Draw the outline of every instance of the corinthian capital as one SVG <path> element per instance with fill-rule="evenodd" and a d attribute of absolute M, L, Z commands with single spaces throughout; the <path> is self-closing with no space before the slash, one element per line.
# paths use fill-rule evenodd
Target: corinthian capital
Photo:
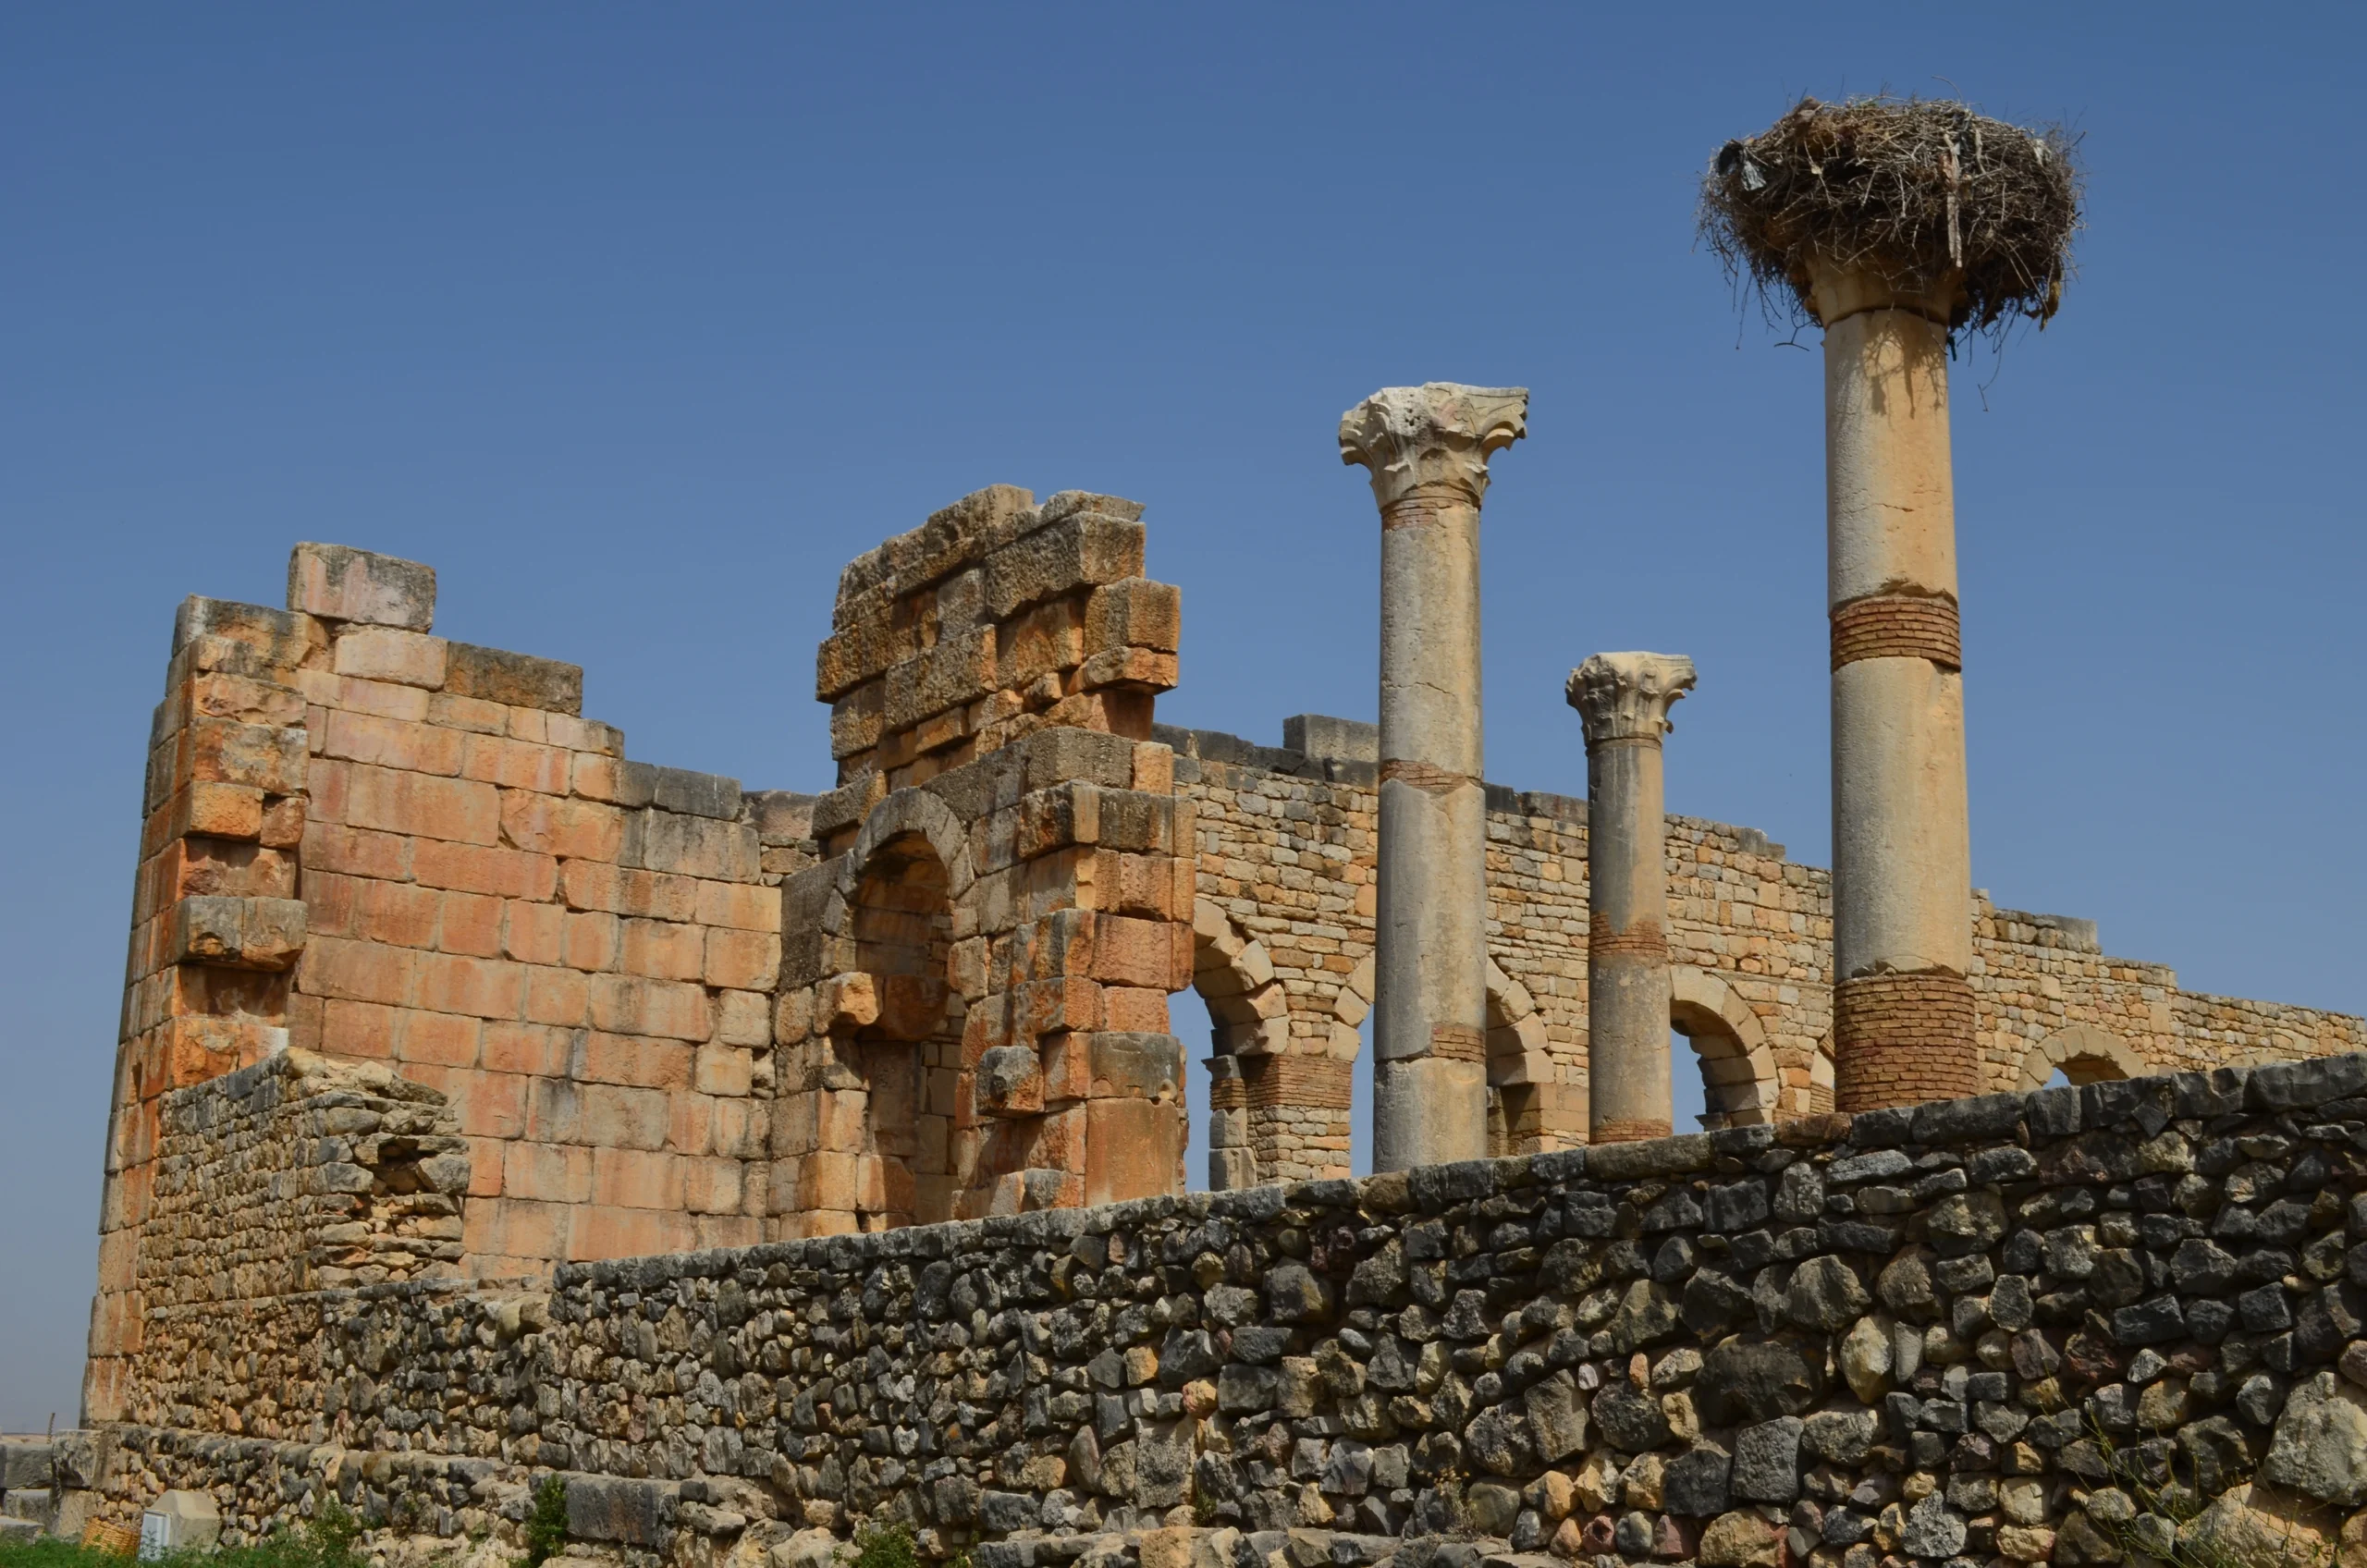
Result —
<path fill-rule="evenodd" d="M 1338 437 L 1343 463 L 1369 468 L 1372 487 L 1385 518 L 1409 500 L 1478 506 L 1488 484 L 1488 455 L 1525 435 L 1526 388 L 1485 388 L 1448 383 L 1429 383 L 1417 387 L 1390 387 L 1378 392 L 1343 416 Z"/>
<path fill-rule="evenodd" d="M 1696 668 L 1688 657 L 1644 652 L 1594 654 L 1570 673 L 1564 692 L 1568 702 L 1581 716 L 1586 741 L 1589 748 L 1609 741 L 1657 739 L 1674 728 L 1668 709 L 1696 684 Z"/>

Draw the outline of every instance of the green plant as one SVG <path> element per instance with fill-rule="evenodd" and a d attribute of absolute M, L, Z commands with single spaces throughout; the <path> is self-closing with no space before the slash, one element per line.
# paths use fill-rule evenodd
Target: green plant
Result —
<path fill-rule="evenodd" d="M 527 1551 L 521 1568 L 537 1568 L 562 1550 L 568 1536 L 567 1489 L 563 1477 L 551 1474 L 535 1486 L 533 1495 L 533 1504 L 523 1533 Z"/>
<path fill-rule="evenodd" d="M 2168 1483 L 2156 1487 L 2136 1459 L 2122 1454 L 2100 1421 L 2091 1413 L 2087 1423 L 2090 1438 L 2102 1461 L 2111 1484 L 2128 1494 L 2140 1513 L 2155 1513 L 2181 1526 L 2200 1516 L 2208 1505 L 2197 1488 L 2179 1482 L 2174 1467 Z M 2171 1568 L 2257 1568 L 2254 1564 L 2217 1543 L 2190 1541 L 2182 1530 L 2167 1561 Z M 2287 1527 L 2281 1568 L 2329 1568 L 2334 1555 L 2332 1540 L 2339 1520 L 2330 1517 L 2317 1546 L 2306 1546 Z M 2157 1562 L 2137 1538 L 2133 1522 L 2112 1524 L 2091 1516 L 2091 1520 L 2103 1528 L 2129 1562 Z"/>
<path fill-rule="evenodd" d="M 162 1568 L 364 1568 L 364 1560 L 356 1549 L 362 1528 L 361 1522 L 333 1496 L 325 1495 L 313 1519 L 295 1531 L 280 1527 L 260 1541 L 210 1550 L 186 1550 L 168 1553 L 162 1561 Z M 125 1568 L 128 1559 L 67 1540 L 44 1538 L 29 1543 L 0 1545 L 0 1568 Z"/>
<path fill-rule="evenodd" d="M 913 1532 L 909 1525 L 901 1522 L 883 1525 L 865 1525 L 857 1532 L 850 1568 L 922 1568 Z"/>

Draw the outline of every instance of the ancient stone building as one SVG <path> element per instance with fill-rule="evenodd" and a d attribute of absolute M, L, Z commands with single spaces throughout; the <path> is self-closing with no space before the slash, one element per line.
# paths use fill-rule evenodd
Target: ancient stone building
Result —
<path fill-rule="evenodd" d="M 152 738 L 86 1384 L 86 1420 L 48 1495 L 118 1514 L 166 1487 L 202 1488 L 251 1532 L 325 1484 L 384 1523 L 437 1537 L 520 1519 L 533 1474 L 565 1470 L 582 1538 L 675 1554 L 766 1520 L 842 1531 L 859 1517 L 905 1517 L 938 1549 L 1048 1529 L 1148 1528 L 1188 1502 L 1246 1527 L 1352 1516 L 1376 1536 L 1417 1524 L 1466 1451 L 1506 1481 L 1479 1506 L 1533 1537 L 1579 1505 L 1519 1489 L 1608 1372 L 1528 1402 L 1495 1459 L 1453 1433 L 1493 1396 L 1465 1383 L 1453 1421 L 1428 1402 L 1490 1331 L 1453 1291 L 1359 1281 L 1439 1256 L 1434 1218 L 1550 1210 L 1564 1237 L 1696 1185 L 1784 1157 L 1855 1171 L 1907 1131 L 1834 1115 L 1831 878 L 1746 827 L 1665 819 L 1669 1025 L 1690 1040 L 1716 1137 L 1588 1149 L 1588 804 L 1486 785 L 1488 1138 L 1511 1162 L 1348 1183 L 1352 1083 L 1373 997 L 1379 750 L 1374 726 L 1301 715 L 1273 746 L 1155 723 L 1154 698 L 1178 681 L 1180 595 L 1147 577 L 1140 508 L 1108 496 L 992 489 L 964 498 L 847 567 L 816 667 L 838 774 L 825 793 L 774 792 L 627 758 L 620 733 L 583 715 L 579 668 L 435 637 L 431 569 L 337 545 L 297 545 L 285 609 L 192 598 L 180 608 Z M 1995 1092 L 2361 1051 L 2358 1018 L 2183 992 L 2165 966 L 2105 956 L 2091 923 L 2002 909 L 1977 895 L 1969 935 L 1980 1081 Z M 949 1287 L 980 1346 L 1003 1341 L 1004 1300 L 1154 1292 L 1020 1375 L 977 1373 L 964 1400 L 1021 1403 L 854 1472 L 816 1462 L 852 1385 L 795 1380 L 875 1337 Z M 1211 1016 L 1207 1185 L 1236 1194 L 1185 1200 L 1184 1053 L 1171 1010 L 1188 988 Z M 2055 1159 L 2079 1118 L 2017 1109 L 1914 1132 L 1919 1171 L 1975 1133 Z M 1435 1368 L 1415 1324 L 1396 1363 L 1333 1368 L 1315 1342 L 1341 1313 L 1371 1355 L 1377 1302 L 1467 1342 Z M 2338 1072 L 2324 1091 L 2177 1090 L 2196 1148 L 2226 1117 L 2359 1092 Z M 1246 1471 L 1201 1472 L 1251 1415 L 1307 1429 Z M 480 1344 L 466 1399 L 425 1415 L 435 1354 Z M 1607 1328 L 1582 1314 L 1578 1353 L 1632 1350 L 1632 1290 Z M 689 1407 L 609 1359 L 621 1352 L 698 1384 Z M 1488 1284 L 1489 1310 L 1550 1325 L 1568 1310 Z M 1027 1369 L 1068 1329 L 1015 1329 Z M 944 1260 L 975 1244 L 998 1260 L 973 1280 Z M 2107 1098 L 2091 1126 L 2155 1123 Z M 427 1478 L 463 1455 L 477 1468 L 457 1491 Z M 1356 1402 L 1403 1374 L 1410 1403 Z M 1804 1256 L 1820 1233 L 1804 1218 L 1781 1243 Z M 717 1349 L 762 1322 L 779 1341 Z M 1180 1267 L 1206 1305 L 1176 1305 Z"/>
<path fill-rule="evenodd" d="M 846 568 L 817 665 L 816 695 L 831 704 L 837 787 L 808 797 L 628 760 L 618 730 L 583 716 L 579 668 L 435 637 L 432 570 L 335 545 L 297 546 L 284 610 L 193 597 L 181 607 L 153 729 L 106 1183 L 88 1402 L 95 1418 L 122 1409 L 127 1362 L 186 1262 L 152 1231 L 165 1096 L 293 1048 L 386 1067 L 449 1108 L 448 1154 L 409 1144 L 360 1161 L 408 1171 L 330 1266 L 337 1280 L 546 1278 L 553 1265 L 1107 1201 L 1184 1190 L 1184 1063 L 1170 998 L 1194 988 L 1213 1018 L 1208 1184 L 1220 1189 L 1348 1174 L 1352 1071 L 1372 996 L 1377 739 L 1371 726 L 1312 716 L 1291 720 L 1279 748 L 1154 723 L 1153 699 L 1177 681 L 1179 594 L 1144 575 L 1146 531 L 1133 502 L 996 488 L 965 498 Z M 1832 1109 L 1830 879 L 1749 828 L 1668 819 L 1670 1024 L 1692 1041 L 1713 1126 L 1747 1126 Z M 2166 967 L 2104 956 L 2091 924 L 2002 910 L 1980 900 L 1971 935 L 1981 1079 L 1993 1089 L 2367 1047 L 2357 1018 L 2181 992 Z M 1575 1147 L 1588 1128 L 1586 802 L 1488 786 L 1488 1077 L 1495 1152 Z"/>

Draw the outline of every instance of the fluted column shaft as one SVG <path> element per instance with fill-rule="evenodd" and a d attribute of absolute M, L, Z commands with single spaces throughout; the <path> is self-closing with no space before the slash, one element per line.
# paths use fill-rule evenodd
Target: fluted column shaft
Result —
<path fill-rule="evenodd" d="M 1962 680 L 1945 351 L 1953 285 L 1919 296 L 1858 273 L 1819 274 L 1814 299 L 1825 329 L 1834 883 L 1834 1047 L 1838 1107 L 1854 1111 L 1978 1092 L 1971 989 L 1970 879 Z"/>
<path fill-rule="evenodd" d="M 1485 800 L 1482 772 L 1478 530 L 1489 454 L 1523 435 L 1527 392 L 1439 384 L 1381 391 L 1343 418 L 1340 439 L 1343 461 L 1368 466 L 1382 521 L 1379 845 L 1376 931 L 1374 1158 L 1377 1170 L 1484 1157 L 1487 1148 Z"/>
<path fill-rule="evenodd" d="M 1600 1144 L 1665 1136 L 1672 1131 L 1670 978 L 1668 969 L 1663 749 L 1668 710 L 1696 681 L 1692 663 L 1680 655 L 1625 653 L 1593 655 L 1571 674 L 1566 694 L 1585 722 L 1588 776 L 1588 1032 L 1589 1141 Z"/>

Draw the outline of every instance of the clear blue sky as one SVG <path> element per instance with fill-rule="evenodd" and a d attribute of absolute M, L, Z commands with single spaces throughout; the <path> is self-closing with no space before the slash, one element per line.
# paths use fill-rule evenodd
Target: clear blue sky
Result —
<path fill-rule="evenodd" d="M 74 1414 L 146 728 L 176 602 L 190 591 L 277 603 L 291 540 L 337 540 L 430 561 L 442 575 L 439 631 L 585 665 L 588 711 L 625 728 L 634 755 L 795 789 L 831 779 L 811 666 L 840 562 L 984 483 L 1112 490 L 1147 502 L 1152 573 L 1184 588 L 1184 680 L 1161 717 L 1275 741 L 1285 714 L 1373 712 L 1377 537 L 1368 490 L 1333 451 L 1337 415 L 1378 386 L 1440 378 L 1533 387 L 1530 439 L 1499 458 L 1486 526 L 1489 772 L 1508 784 L 1578 792 L 1583 755 L 1561 680 L 1589 651 L 1640 646 L 1691 654 L 1702 672 L 1669 752 L 1672 809 L 1755 825 L 1817 862 L 1828 845 L 1819 364 L 1744 313 L 1691 236 L 1694 177 L 1723 139 L 1764 126 L 1800 92 L 1958 90 L 1992 113 L 2081 129 L 2092 183 L 2079 277 L 2054 326 L 1958 367 L 1956 438 L 1977 880 L 2005 903 L 2098 917 L 2109 950 L 2174 962 L 2187 986 L 2364 1011 L 2361 745 L 2361 199 L 2355 8 L 1749 6 L 14 6 L 0 15 L 0 501 L 6 621 L 20 640 L 0 854 L 0 927 L 15 978 L 0 1027 L 0 1427 Z"/>

